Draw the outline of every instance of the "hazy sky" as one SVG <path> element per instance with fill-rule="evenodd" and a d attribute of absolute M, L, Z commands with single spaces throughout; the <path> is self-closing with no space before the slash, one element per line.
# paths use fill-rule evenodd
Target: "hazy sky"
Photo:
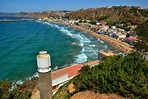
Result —
<path fill-rule="evenodd" d="M 113 6 L 126 5 L 133 6 L 131 5 L 135 6 L 139 6 L 144 8 L 148 8 L 148 0 L 0 0 L 0 12 L 34 12 L 50 10 L 77 10 L 82 8 L 86 9 L 84 8 L 93 8 L 98 7 Z"/>

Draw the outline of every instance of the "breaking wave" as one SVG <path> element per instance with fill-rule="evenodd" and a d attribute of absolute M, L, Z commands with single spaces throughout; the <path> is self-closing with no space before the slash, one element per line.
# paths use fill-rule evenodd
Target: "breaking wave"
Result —
<path fill-rule="evenodd" d="M 77 64 L 78 63 L 82 63 L 87 61 L 87 57 L 82 51 L 82 53 L 77 55 L 75 60 Z"/>

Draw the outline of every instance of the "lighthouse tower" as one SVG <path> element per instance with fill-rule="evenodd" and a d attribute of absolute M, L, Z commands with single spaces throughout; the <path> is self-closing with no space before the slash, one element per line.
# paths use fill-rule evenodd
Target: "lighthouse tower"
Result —
<path fill-rule="evenodd" d="M 51 99 L 52 95 L 52 83 L 51 74 L 51 70 L 50 65 L 51 67 L 50 55 L 46 53 L 48 52 L 46 51 L 41 51 L 40 51 L 38 56 L 37 54 L 37 64 L 38 68 L 39 80 L 40 96 L 40 99 Z"/>

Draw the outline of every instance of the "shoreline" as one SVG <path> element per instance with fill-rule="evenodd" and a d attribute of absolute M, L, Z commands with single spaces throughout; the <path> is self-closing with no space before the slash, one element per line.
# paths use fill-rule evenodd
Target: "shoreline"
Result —
<path fill-rule="evenodd" d="M 79 30 L 86 31 L 84 32 L 88 33 L 93 36 L 100 39 L 101 40 L 112 46 L 118 50 L 123 53 L 129 53 L 133 51 L 133 50 L 130 45 L 126 43 L 121 41 L 108 36 L 103 34 L 99 34 L 96 32 L 94 32 L 85 28 L 81 26 L 75 25 L 69 25 L 64 23 L 58 22 L 51 22 L 51 23 L 64 25 L 69 27 L 78 29 Z M 49 20 L 48 22 L 50 22 Z"/>

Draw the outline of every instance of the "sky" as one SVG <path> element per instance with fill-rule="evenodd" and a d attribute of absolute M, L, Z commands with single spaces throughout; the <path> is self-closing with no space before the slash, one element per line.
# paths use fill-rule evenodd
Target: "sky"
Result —
<path fill-rule="evenodd" d="M 130 5 L 128 6 L 139 6 L 143 8 L 148 8 L 148 0 L 0 0 L 0 12 L 7 12 L 11 13 L 24 12 L 38 12 L 50 10 L 54 11 L 61 10 L 69 10 L 71 11 L 81 9 L 91 8 L 111 6 Z"/>

